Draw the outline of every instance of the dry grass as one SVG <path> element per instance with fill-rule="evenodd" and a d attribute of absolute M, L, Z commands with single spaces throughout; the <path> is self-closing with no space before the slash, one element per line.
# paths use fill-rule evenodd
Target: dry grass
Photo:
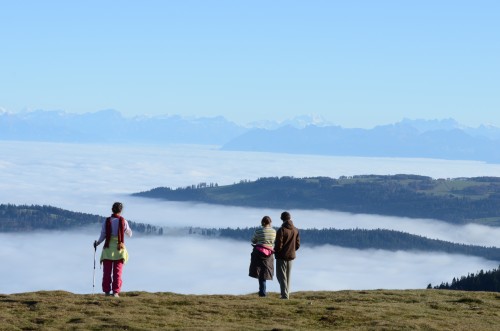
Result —
<path fill-rule="evenodd" d="M 268 298 L 259 298 L 256 294 L 240 296 L 222 295 L 183 295 L 167 293 L 127 292 L 120 298 L 105 297 L 101 295 L 80 295 L 59 291 L 50 291 L 5 295 L 0 295 L 0 330 L 220 330 L 322 330 L 326 329 L 349 330 L 498 330 L 500 323 L 500 294 L 485 292 L 469 292 L 434 290 L 379 290 L 375 291 L 305 292 L 293 293 L 291 300 L 280 300 L 277 294 L 272 292 Z"/>

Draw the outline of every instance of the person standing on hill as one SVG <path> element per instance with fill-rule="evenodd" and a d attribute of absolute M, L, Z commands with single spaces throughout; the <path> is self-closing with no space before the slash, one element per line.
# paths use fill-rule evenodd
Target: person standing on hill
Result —
<path fill-rule="evenodd" d="M 254 248 L 251 254 L 251 260 L 249 270 L 249 276 L 258 279 L 259 283 L 259 296 L 263 297 L 267 296 L 266 289 L 266 280 L 272 280 L 274 275 L 274 258 L 273 254 L 274 252 L 273 247 L 275 242 L 276 232 L 271 226 L 272 221 L 269 216 L 264 216 L 261 221 L 261 227 L 256 229 L 251 240 Z"/>
<path fill-rule="evenodd" d="M 277 231 L 274 251 L 275 251 L 277 274 L 277 279 L 280 285 L 281 295 L 281 299 L 289 299 L 290 287 L 290 279 L 293 260 L 296 258 L 296 252 L 300 246 L 300 237 L 299 232 L 292 222 L 290 212 L 284 211 L 281 215 L 282 225 Z"/>
<path fill-rule="evenodd" d="M 107 296 L 112 295 L 117 298 L 121 290 L 122 282 L 122 274 L 123 266 L 128 260 L 128 253 L 124 243 L 124 234 L 131 238 L 132 232 L 127 221 L 121 216 L 123 205 L 119 202 L 115 202 L 112 207 L 113 214 L 109 217 L 103 223 L 101 231 L 100 238 L 94 242 L 94 249 L 104 241 L 104 245 L 100 260 L 103 266 L 102 290 Z"/>

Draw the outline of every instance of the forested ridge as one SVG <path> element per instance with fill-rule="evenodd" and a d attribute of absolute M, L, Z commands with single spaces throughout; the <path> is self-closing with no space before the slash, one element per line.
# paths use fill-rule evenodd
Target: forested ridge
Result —
<path fill-rule="evenodd" d="M 373 230 L 359 229 L 330 229 L 300 229 L 302 245 L 312 247 L 326 244 L 357 249 L 371 249 L 415 251 L 433 251 L 477 256 L 496 261 L 500 261 L 500 248 L 458 244 L 397 231 L 380 229 Z M 87 226 L 99 226 L 106 218 L 101 216 L 70 211 L 50 206 L 0 204 L 0 232 L 26 232 L 40 230 L 55 230 L 62 231 L 76 229 Z M 187 228 L 179 234 L 195 235 L 199 234 L 209 237 L 222 237 L 249 242 L 256 228 L 227 228 L 223 229 L 207 228 Z M 130 225 L 134 232 L 143 234 L 156 235 L 166 235 L 170 232 L 159 226 L 129 221 Z"/>
<path fill-rule="evenodd" d="M 106 217 L 84 213 L 70 211 L 59 208 L 53 206 L 0 204 L 0 232 L 27 232 L 37 230 L 69 230 L 90 225 L 99 225 L 103 223 Z M 162 234 L 164 229 L 149 224 L 139 223 L 127 220 L 135 232 L 147 234 Z"/>
<path fill-rule="evenodd" d="M 284 177 L 268 177 L 250 181 L 243 180 L 236 184 L 221 186 L 213 183 L 202 183 L 181 188 L 159 187 L 143 192 L 135 193 L 136 196 L 163 199 L 174 201 L 194 201 L 215 204 L 268 208 L 289 209 L 323 209 L 357 213 L 375 214 L 393 216 L 436 219 L 458 224 L 473 222 L 500 226 L 500 177 L 483 177 L 444 179 L 435 179 L 426 176 L 412 175 L 360 175 L 335 179 L 327 177 L 310 177 L 306 178 Z"/>
<path fill-rule="evenodd" d="M 327 229 L 300 229 L 300 236 L 302 245 L 309 247 L 323 245 L 331 245 L 349 248 L 360 249 L 377 249 L 393 251 L 415 251 L 438 252 L 476 256 L 491 260 L 500 261 L 500 248 L 461 244 L 440 240 L 428 238 L 421 236 L 393 230 L 379 229 L 370 230 L 364 229 L 338 229 L 331 228 Z M 245 241 L 249 243 L 256 228 L 224 228 L 214 229 L 190 229 L 189 233 L 194 234 L 199 234 L 210 237 L 219 237 Z"/>

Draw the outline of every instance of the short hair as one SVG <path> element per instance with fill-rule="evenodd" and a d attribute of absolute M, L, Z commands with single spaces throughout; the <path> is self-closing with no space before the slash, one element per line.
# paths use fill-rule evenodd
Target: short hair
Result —
<path fill-rule="evenodd" d="M 112 207 L 112 212 L 116 214 L 121 213 L 123 208 L 123 204 L 120 202 L 115 202 Z"/>
<path fill-rule="evenodd" d="M 270 225 L 272 221 L 270 217 L 268 216 L 264 216 L 261 221 L 261 225 L 263 226 Z"/>
<path fill-rule="evenodd" d="M 282 211 L 281 217 L 280 217 L 282 221 L 287 221 L 291 219 L 291 216 L 289 212 L 285 211 L 283 213 Z"/>

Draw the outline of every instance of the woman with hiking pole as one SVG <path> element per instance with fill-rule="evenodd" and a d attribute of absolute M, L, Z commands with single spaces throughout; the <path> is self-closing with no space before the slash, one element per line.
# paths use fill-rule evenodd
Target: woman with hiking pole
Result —
<path fill-rule="evenodd" d="M 103 266 L 102 291 L 108 296 L 112 295 L 118 297 L 121 290 L 122 282 L 122 272 L 123 266 L 128 260 L 128 254 L 124 242 L 124 236 L 126 233 L 128 237 L 132 237 L 132 231 L 129 226 L 127 221 L 121 216 L 123 205 L 119 202 L 115 202 L 112 207 L 113 214 L 105 220 L 102 226 L 100 238 L 94 242 L 94 249 L 104 241 L 104 245 L 100 260 Z"/>

